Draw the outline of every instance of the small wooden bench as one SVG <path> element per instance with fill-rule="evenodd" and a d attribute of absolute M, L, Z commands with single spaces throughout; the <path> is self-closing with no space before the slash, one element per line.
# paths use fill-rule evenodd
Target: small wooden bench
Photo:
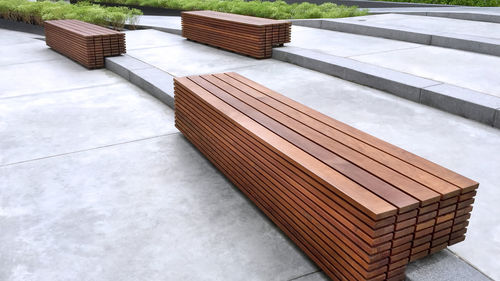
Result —
<path fill-rule="evenodd" d="M 290 42 L 291 22 L 287 21 L 266 19 L 262 18 L 239 15 L 212 11 L 193 11 L 191 12 L 182 12 L 182 36 L 191 40 L 207 44 L 250 56 L 257 58 L 269 58 L 272 54 L 272 47 L 282 45 L 285 43 Z"/>
<path fill-rule="evenodd" d="M 245 194 L 333 280 L 404 280 L 406 266 L 409 262 L 464 240 L 466 229 L 478 183 L 318 112 L 235 73 L 218 74 L 175 78 L 175 117 L 177 128 L 223 173 Z"/>
<path fill-rule="evenodd" d="M 50 21 L 45 21 L 44 25 L 46 40 L 46 44 L 58 52 L 80 63 L 89 69 L 104 68 L 104 57 L 111 56 L 116 56 L 126 52 L 125 39 L 125 34 L 120 32 L 92 24 L 76 20 L 52 20 Z"/>

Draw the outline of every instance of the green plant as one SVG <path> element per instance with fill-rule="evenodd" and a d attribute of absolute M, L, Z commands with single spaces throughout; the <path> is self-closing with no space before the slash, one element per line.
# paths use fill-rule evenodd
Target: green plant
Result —
<path fill-rule="evenodd" d="M 356 7 L 339 6 L 332 3 L 327 3 L 320 5 L 313 4 L 305 2 L 301 3 L 289 4 L 281 0 L 273 1 L 275 2 L 256 0 L 247 1 L 241 0 L 92 0 L 95 2 L 156 7 L 180 10 L 211 10 L 246 15 L 277 19 L 296 19 L 319 18 L 333 18 L 357 16 L 368 14 L 366 10 L 361 10 Z"/>
<path fill-rule="evenodd" d="M 129 9 L 125 7 L 105 7 L 87 2 L 80 2 L 74 5 L 61 1 L 57 2 L 47 1 L 30 2 L 26 0 L 0 0 L 0 17 L 7 19 L 26 22 L 27 23 L 42 25 L 44 20 L 67 19 L 75 19 L 91 23 L 105 26 L 110 25 L 116 29 L 122 28 L 127 21 L 133 24 L 137 21 L 137 17 L 143 13 L 139 10 L 135 9 Z"/>
<path fill-rule="evenodd" d="M 469 6 L 490 7 L 496 7 L 500 6 L 500 0 L 384 0 L 382 1 L 403 2 L 421 3 L 434 4 L 443 4 L 452 5 Z"/>

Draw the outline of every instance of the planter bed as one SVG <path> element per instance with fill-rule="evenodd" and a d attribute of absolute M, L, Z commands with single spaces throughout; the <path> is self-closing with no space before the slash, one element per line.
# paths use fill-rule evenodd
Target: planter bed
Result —
<path fill-rule="evenodd" d="M 122 4 L 108 3 L 98 2 L 88 1 L 84 1 L 86 2 L 90 2 L 90 3 L 99 5 L 107 7 L 126 7 L 132 9 L 137 9 L 142 11 L 144 15 L 169 16 L 180 16 L 182 11 L 182 10 L 169 9 L 156 7 L 145 6 L 131 5 Z M 70 0 L 70 4 L 74 4 L 78 2 L 83 2 L 79 0 Z"/>

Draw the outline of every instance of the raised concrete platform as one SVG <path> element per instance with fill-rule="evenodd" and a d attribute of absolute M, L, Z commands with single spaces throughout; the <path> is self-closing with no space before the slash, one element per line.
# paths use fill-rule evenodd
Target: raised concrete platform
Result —
<path fill-rule="evenodd" d="M 383 14 L 349 18 L 329 19 L 294 20 L 293 24 L 298 25 L 363 35 L 379 37 L 427 45 L 431 45 L 491 55 L 500 56 L 500 24 L 487 22 L 469 21 L 455 19 L 435 17 L 429 17 L 395 14 Z"/>
<path fill-rule="evenodd" d="M 455 6 L 453 7 L 415 7 L 407 8 L 403 7 L 381 8 L 372 8 L 368 9 L 370 14 L 400 14 L 415 15 L 450 18 L 473 21 L 479 21 L 496 23 L 500 23 L 500 7 L 475 7 Z"/>
<path fill-rule="evenodd" d="M 431 46 L 333 31 L 295 26 L 292 30 L 292 42 L 285 47 L 273 49 L 273 58 L 294 64 L 392 93 L 401 97 L 500 128 L 500 81 L 495 70 L 500 68 L 500 58 L 491 56 Z"/>
<path fill-rule="evenodd" d="M 392 93 L 399 96 L 495 127 L 500 127 L 500 100 L 498 91 L 500 80 L 496 79 L 494 69 L 500 67 L 500 62 L 498 58 L 396 40 L 333 31 L 320 28 L 323 20 L 306 20 L 307 24 L 315 29 L 299 26 L 292 27 L 292 42 L 284 48 L 273 48 L 273 58 L 308 68 Z M 151 16 L 149 27 L 175 34 L 181 34 L 180 17 L 163 17 Z M 133 49 L 140 49 L 149 44 L 155 44 L 157 36 L 140 36 L 150 31 L 134 32 L 135 41 Z M 155 64 L 165 66 L 178 60 L 173 57 Z M 158 46 L 180 44 L 183 40 L 179 37 L 175 40 Z M 462 66 L 457 68 L 451 65 L 450 60 Z M 196 63 L 185 61 L 186 63 L 196 67 Z M 182 75 L 181 71 L 171 75 Z M 396 60 L 393 56 L 400 56 Z M 376 60 L 375 64 L 369 60 Z M 191 44 L 188 48 L 194 48 Z M 149 50 L 143 50 L 144 54 Z"/>
<path fill-rule="evenodd" d="M 133 28 L 142 29 L 153 29 L 174 34 L 182 35 L 181 17 L 177 16 L 162 16 L 144 15 L 139 17 L 138 21 L 135 23 Z M 131 25 L 127 25 L 127 27 L 131 28 Z"/>

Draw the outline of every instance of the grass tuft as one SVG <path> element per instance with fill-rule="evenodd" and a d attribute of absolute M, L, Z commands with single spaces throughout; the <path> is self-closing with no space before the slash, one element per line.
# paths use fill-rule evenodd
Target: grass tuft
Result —
<path fill-rule="evenodd" d="M 281 0 L 273 1 L 275 2 L 256 0 L 247 1 L 241 0 L 93 0 L 94 2 L 143 6 L 155 7 L 179 10 L 210 10 L 274 19 L 299 19 L 322 18 L 336 18 L 366 15 L 368 10 L 361 10 L 356 7 L 351 7 L 341 6 L 331 3 L 327 3 L 319 5 L 306 2 L 300 3 L 289 4 Z"/>
<path fill-rule="evenodd" d="M 55 2 L 47 1 L 31 2 L 27 0 L 0 0 L 0 18 L 24 22 L 32 24 L 43 25 L 43 21 L 47 20 L 64 19 L 75 19 L 91 23 L 105 26 L 110 25 L 116 29 L 121 29 L 127 21 L 135 22 L 138 16 L 143 14 L 140 10 L 123 7 L 104 7 L 99 5 L 86 2 L 80 2 L 74 5 L 63 1 Z"/>
<path fill-rule="evenodd" d="M 384 0 L 382 1 L 401 2 L 421 3 L 430 4 L 443 4 L 450 5 L 467 6 L 488 7 L 499 7 L 500 5 L 500 0 Z"/>

